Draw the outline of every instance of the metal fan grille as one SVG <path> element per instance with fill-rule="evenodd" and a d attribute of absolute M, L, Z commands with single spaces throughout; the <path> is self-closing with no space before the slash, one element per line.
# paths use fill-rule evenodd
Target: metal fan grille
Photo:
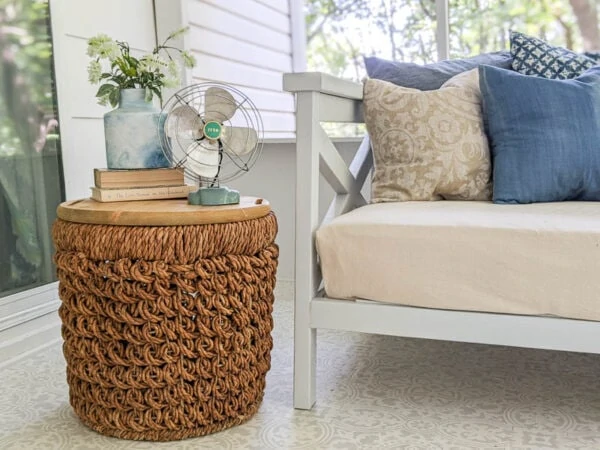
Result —
<path fill-rule="evenodd" d="M 164 104 L 159 125 L 159 133 L 164 154 L 173 166 L 185 168 L 186 177 L 203 186 L 218 186 L 222 182 L 233 180 L 251 169 L 262 152 L 264 130 L 262 120 L 252 100 L 239 90 L 231 86 L 220 83 L 201 83 L 186 87 L 178 91 Z M 221 127 L 220 138 L 211 139 L 212 125 L 216 128 Z"/>

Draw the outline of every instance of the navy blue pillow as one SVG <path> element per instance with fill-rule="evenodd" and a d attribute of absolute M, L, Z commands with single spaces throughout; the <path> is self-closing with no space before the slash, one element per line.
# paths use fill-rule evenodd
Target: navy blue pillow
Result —
<path fill-rule="evenodd" d="M 509 51 L 499 51 L 501 52 L 488 53 L 465 59 L 448 60 L 430 64 L 422 65 L 411 63 L 390 61 L 376 57 L 364 57 L 365 66 L 369 77 L 390 82 L 399 86 L 417 89 L 425 91 L 438 89 L 448 80 L 458 74 L 475 68 L 482 64 L 510 69 L 512 60 Z"/>
<path fill-rule="evenodd" d="M 594 67 L 575 79 L 569 80 L 556 80 L 527 76 L 515 72 L 482 65 L 479 70 L 484 113 L 493 161 L 493 202 L 498 203 L 525 203 L 575 200 L 600 201 L 600 66 Z"/>

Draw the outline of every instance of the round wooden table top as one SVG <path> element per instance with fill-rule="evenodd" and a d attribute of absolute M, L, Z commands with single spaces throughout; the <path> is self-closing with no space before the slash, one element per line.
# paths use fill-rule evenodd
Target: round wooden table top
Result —
<path fill-rule="evenodd" d="M 186 199 L 173 199 L 119 202 L 98 202 L 89 198 L 64 202 L 57 207 L 57 214 L 60 219 L 71 222 L 93 224 L 135 226 L 159 226 L 194 225 L 235 222 L 259 218 L 267 215 L 271 210 L 269 202 L 263 199 L 255 197 L 241 197 L 240 204 L 216 206 L 207 206 L 189 205 Z"/>

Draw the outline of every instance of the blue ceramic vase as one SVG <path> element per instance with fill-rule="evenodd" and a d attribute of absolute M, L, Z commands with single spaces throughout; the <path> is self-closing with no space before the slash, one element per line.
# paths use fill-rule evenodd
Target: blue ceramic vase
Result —
<path fill-rule="evenodd" d="M 107 165 L 108 169 L 132 169 L 169 167 L 169 163 L 164 155 L 161 145 L 161 137 L 159 133 L 159 123 L 164 121 L 160 110 L 151 103 L 144 100 L 145 89 L 122 89 L 120 93 L 120 99 L 118 107 L 104 115 L 105 138 L 106 144 Z M 161 126 L 160 133 L 164 132 Z"/>

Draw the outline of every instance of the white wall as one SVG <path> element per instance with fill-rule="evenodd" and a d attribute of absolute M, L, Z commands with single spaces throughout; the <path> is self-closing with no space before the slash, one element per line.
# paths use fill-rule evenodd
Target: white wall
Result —
<path fill-rule="evenodd" d="M 108 108 L 97 105 L 95 95 L 98 86 L 94 86 L 89 83 L 86 69 L 90 58 L 86 55 L 87 39 L 99 33 L 104 33 L 116 39 L 127 41 L 136 52 L 149 52 L 155 47 L 155 33 L 152 0 L 50 0 L 60 125 L 62 154 L 67 199 L 88 197 L 93 183 L 93 167 L 106 167 L 106 160 L 102 117 Z"/>
<path fill-rule="evenodd" d="M 277 216 L 279 228 L 277 240 L 280 250 L 278 273 L 278 280 L 294 281 L 294 260 L 295 214 L 296 150 L 295 142 L 289 143 L 273 143 L 265 145 L 260 158 L 250 172 L 238 179 L 228 183 L 229 186 L 239 190 L 242 195 L 263 197 L 269 201 L 273 210 Z M 341 139 L 334 143 L 348 164 L 349 164 L 362 139 Z M 323 218 L 333 197 L 334 192 L 321 176 L 320 191 L 320 217 Z M 363 196 L 370 188 L 370 184 L 366 184 Z"/>
<path fill-rule="evenodd" d="M 292 94 L 282 92 L 282 73 L 302 68 L 302 45 L 293 42 L 292 34 L 298 10 L 291 10 L 289 0 L 242 0 L 238 1 L 196 0 L 156 0 L 158 34 L 160 39 L 178 27 L 189 23 L 192 29 L 180 44 L 194 52 L 199 64 L 188 76 L 189 82 L 216 81 L 231 83 L 249 96 L 257 106 L 264 120 L 268 139 L 261 157 L 251 172 L 229 184 L 245 195 L 261 196 L 269 200 L 279 219 L 280 261 L 278 275 L 281 280 L 294 280 L 294 221 L 295 145 L 293 141 L 295 127 L 294 100 Z M 148 52 L 155 46 L 155 28 L 152 0 L 50 0 L 51 7 L 64 169 L 67 200 L 88 197 L 93 180 L 93 168 L 106 166 L 102 116 L 109 109 L 97 105 L 94 95 L 98 86 L 89 85 L 86 68 L 89 60 L 86 54 L 86 39 L 98 33 L 104 33 L 114 38 L 129 42 L 136 52 Z M 326 186 L 323 190 L 324 205 L 333 193 Z M 297 58 L 293 60 L 292 47 Z"/>
<path fill-rule="evenodd" d="M 291 9 L 289 0 L 245 0 L 241 1 L 195 0 L 157 0 L 159 37 L 182 25 L 190 24 L 191 31 L 185 38 L 184 46 L 195 53 L 198 64 L 189 75 L 188 82 L 217 81 L 229 83 L 241 90 L 252 99 L 262 114 L 266 139 L 286 139 L 295 137 L 294 99 L 292 95 L 282 91 L 282 74 L 303 67 L 297 56 L 303 46 L 293 40 L 293 19 L 298 20 L 298 11 Z M 85 0 L 50 0 L 51 7 L 66 193 L 68 199 L 87 197 L 92 183 L 92 168 L 106 166 L 102 118 L 107 109 L 96 104 L 94 95 L 97 88 L 88 82 L 86 69 L 89 59 L 85 53 L 87 38 L 101 32 L 114 38 L 127 41 L 136 52 L 148 52 L 155 46 L 155 33 L 152 0 Z"/>
<path fill-rule="evenodd" d="M 187 20 L 191 28 L 186 44 L 196 57 L 198 64 L 193 70 L 192 82 L 215 81 L 228 83 L 239 89 L 251 98 L 261 113 L 265 131 L 265 138 L 291 138 L 295 136 L 294 100 L 292 95 L 282 91 L 282 74 L 293 71 L 294 63 L 292 53 L 292 24 L 289 0 L 240 0 L 234 1 L 212 0 L 187 0 Z"/>

